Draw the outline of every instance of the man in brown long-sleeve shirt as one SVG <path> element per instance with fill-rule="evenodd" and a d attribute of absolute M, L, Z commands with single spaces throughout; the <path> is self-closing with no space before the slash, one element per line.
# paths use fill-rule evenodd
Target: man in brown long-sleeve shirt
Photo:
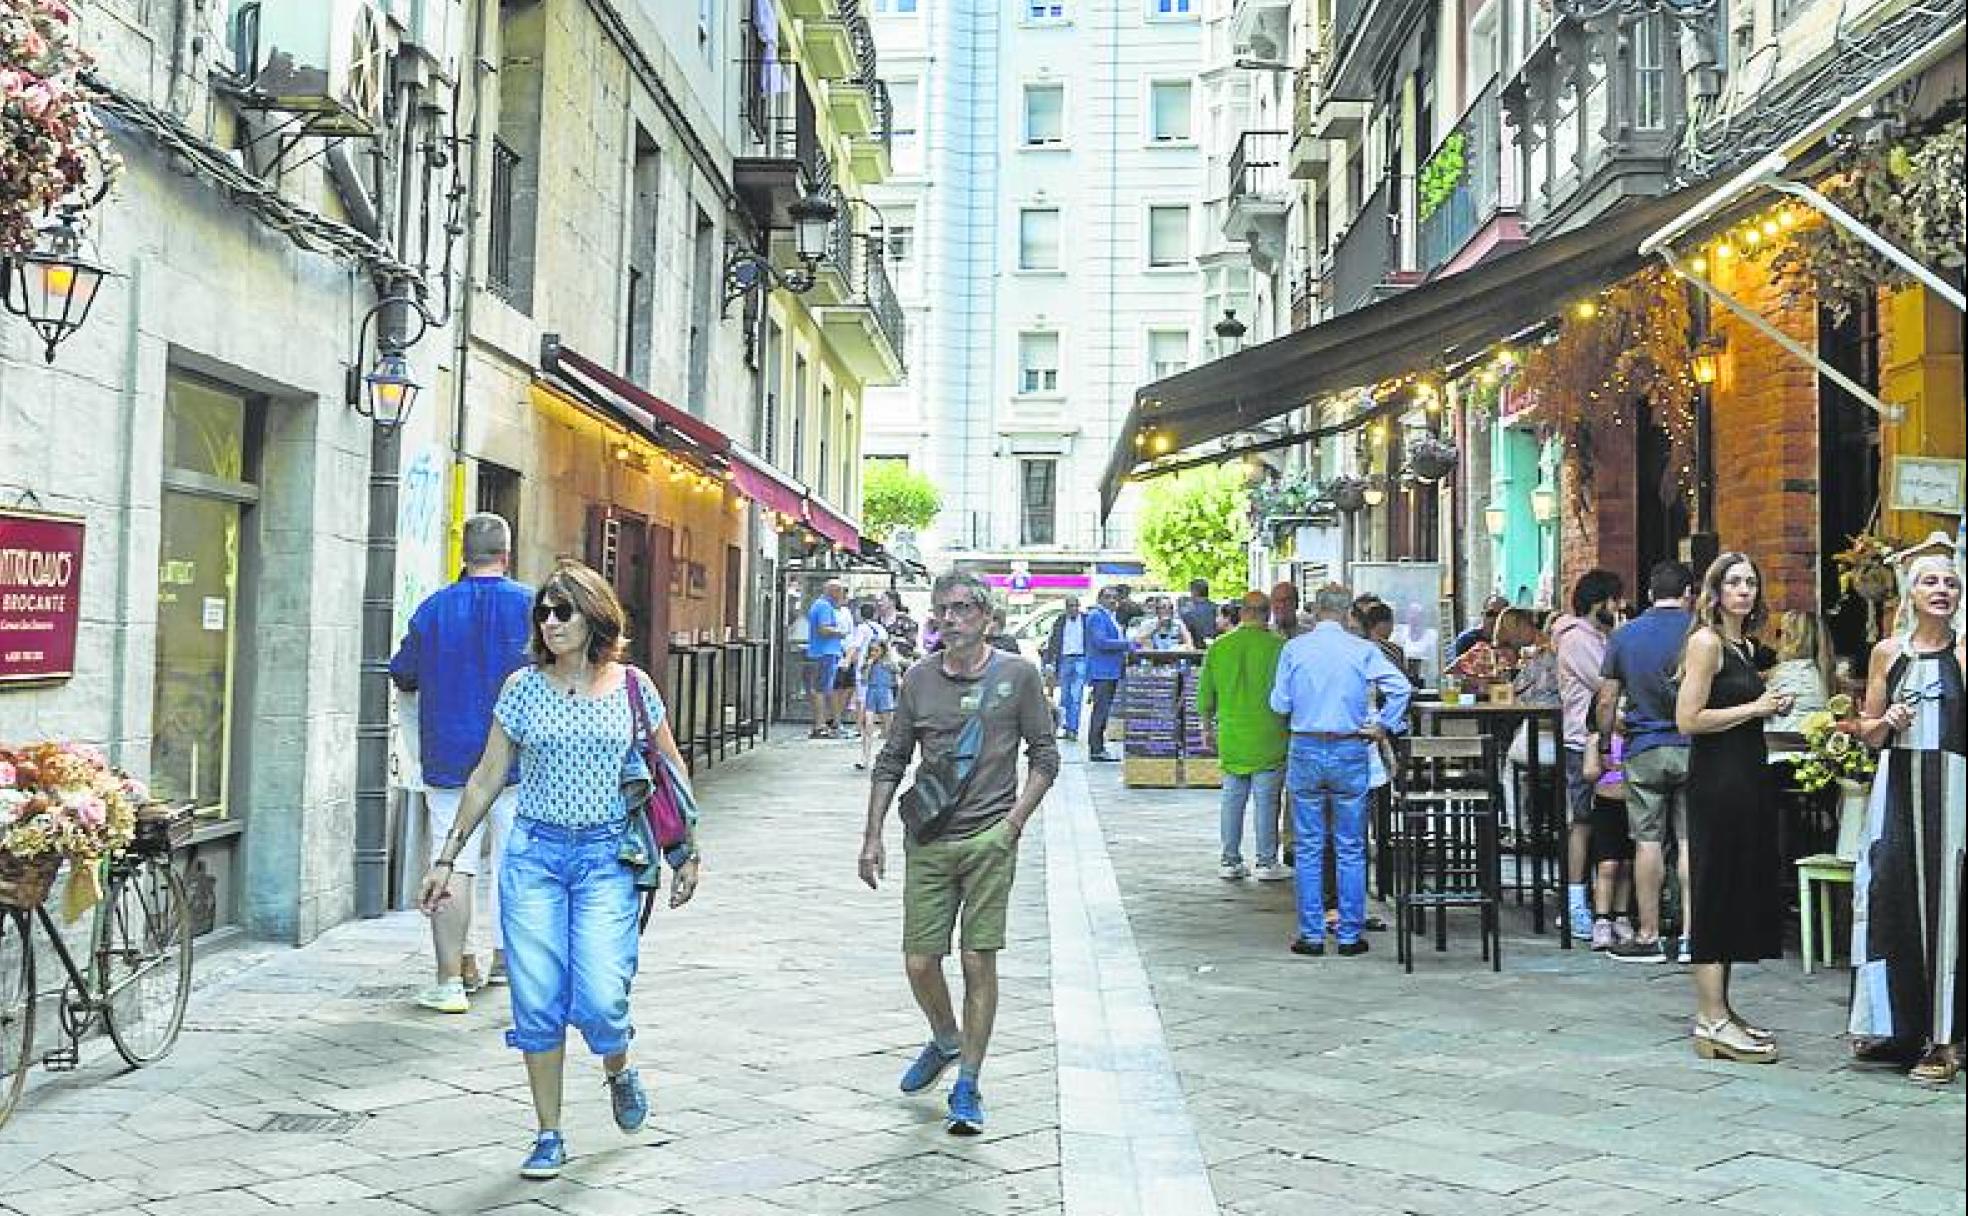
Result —
<path fill-rule="evenodd" d="M 919 744 L 925 758 L 954 753 L 965 727 L 982 705 L 982 736 L 963 792 L 945 830 L 928 844 L 906 838 L 903 944 L 908 982 L 933 1036 L 900 1082 L 906 1094 L 928 1089 L 953 1060 L 961 1060 L 958 1080 L 950 1095 L 947 1128 L 952 1134 L 973 1135 L 983 1131 L 984 1114 L 977 1080 L 993 1028 L 998 1001 L 996 958 L 1005 941 L 1006 917 L 1021 833 L 1056 778 L 1059 762 L 1051 713 L 1037 667 L 987 646 L 993 602 L 990 587 L 975 574 L 953 573 L 940 577 L 933 586 L 931 616 L 942 629 L 943 650 L 910 670 L 903 684 L 886 743 L 875 763 L 859 872 L 863 882 L 876 889 L 885 869 L 882 823 Z M 961 1035 L 942 966 L 960 917 L 965 996 Z M 1029 766 L 1022 790 L 1018 781 L 1017 752 L 1022 737 Z"/>

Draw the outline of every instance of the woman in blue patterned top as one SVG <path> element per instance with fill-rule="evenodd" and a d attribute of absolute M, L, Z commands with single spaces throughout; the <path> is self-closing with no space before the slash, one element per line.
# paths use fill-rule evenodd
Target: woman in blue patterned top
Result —
<path fill-rule="evenodd" d="M 619 662 L 627 620 L 620 602 L 602 576 L 580 563 L 563 562 L 534 596 L 531 663 L 508 679 L 501 690 L 483 755 L 465 787 L 453 830 L 423 882 L 420 903 L 430 913 L 446 900 L 451 863 L 502 787 L 516 750 L 522 768 L 517 812 L 499 876 L 513 1024 L 505 1039 L 523 1054 L 540 1131 L 520 1176 L 539 1179 L 556 1177 L 567 1157 L 560 1125 L 566 1030 L 575 1027 L 603 1061 L 615 1120 L 624 1133 L 639 1130 L 648 1116 L 648 1097 L 630 1060 L 630 985 L 638 959 L 638 899 L 633 870 L 620 859 L 630 810 L 623 783 L 650 777 L 637 744 L 627 680 L 637 679 L 658 748 L 682 772 L 684 767 L 658 693 L 646 675 Z M 690 900 L 699 876 L 693 829 L 690 839 L 673 856 L 672 908 Z"/>

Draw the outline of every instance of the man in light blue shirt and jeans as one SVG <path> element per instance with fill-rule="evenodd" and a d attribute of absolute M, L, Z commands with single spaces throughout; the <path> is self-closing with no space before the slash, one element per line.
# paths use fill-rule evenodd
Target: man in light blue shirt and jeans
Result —
<path fill-rule="evenodd" d="M 1361 935 L 1366 923 L 1366 840 L 1371 751 L 1383 736 L 1404 726 L 1412 688 L 1407 678 L 1374 643 L 1349 632 L 1344 626 L 1353 605 L 1349 589 L 1329 583 L 1314 595 L 1315 628 L 1290 640 L 1281 654 L 1270 698 L 1271 709 L 1289 717 L 1291 733 L 1286 772 L 1295 832 L 1298 935 L 1290 947 L 1296 954 L 1318 956 L 1325 952 L 1324 870 L 1328 809 L 1332 817 L 1332 842 L 1338 886 L 1338 954 L 1355 955 L 1367 952 L 1368 944 Z"/>

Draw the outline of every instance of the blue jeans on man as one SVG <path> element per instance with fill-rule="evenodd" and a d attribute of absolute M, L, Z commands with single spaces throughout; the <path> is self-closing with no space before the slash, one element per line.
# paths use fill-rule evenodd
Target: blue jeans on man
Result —
<path fill-rule="evenodd" d="M 1084 655 L 1066 655 L 1059 659 L 1056 670 L 1061 730 L 1077 738 L 1082 704 L 1086 689 L 1086 660 Z"/>
<path fill-rule="evenodd" d="M 1220 801 L 1220 823 L 1221 865 L 1242 866 L 1241 847 L 1247 802 L 1253 805 L 1256 863 L 1262 866 L 1276 865 L 1279 852 L 1278 827 L 1276 811 L 1284 779 L 1284 769 L 1269 769 L 1247 774 L 1223 773 Z"/>
<path fill-rule="evenodd" d="M 1369 803 L 1371 742 L 1365 738 L 1320 738 L 1299 736 L 1291 739 L 1286 780 L 1292 802 L 1295 846 L 1298 937 L 1309 944 L 1323 943 L 1325 932 L 1324 856 L 1327 843 L 1327 815 L 1330 810 L 1332 844 L 1338 889 L 1338 940 L 1343 946 L 1358 942 L 1366 923 L 1366 833 Z"/>

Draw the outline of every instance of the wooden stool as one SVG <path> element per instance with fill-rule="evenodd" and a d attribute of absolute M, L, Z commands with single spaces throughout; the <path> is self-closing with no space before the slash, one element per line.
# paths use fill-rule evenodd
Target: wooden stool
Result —
<path fill-rule="evenodd" d="M 1820 931 L 1822 936 L 1823 966 L 1830 967 L 1834 962 L 1833 915 L 1830 886 L 1839 885 L 1852 886 L 1856 862 L 1833 854 L 1817 854 L 1798 859 L 1797 866 L 1801 947 L 1804 973 L 1811 975 Z M 1827 884 L 1824 901 L 1818 902 L 1816 888 L 1819 883 Z"/>

